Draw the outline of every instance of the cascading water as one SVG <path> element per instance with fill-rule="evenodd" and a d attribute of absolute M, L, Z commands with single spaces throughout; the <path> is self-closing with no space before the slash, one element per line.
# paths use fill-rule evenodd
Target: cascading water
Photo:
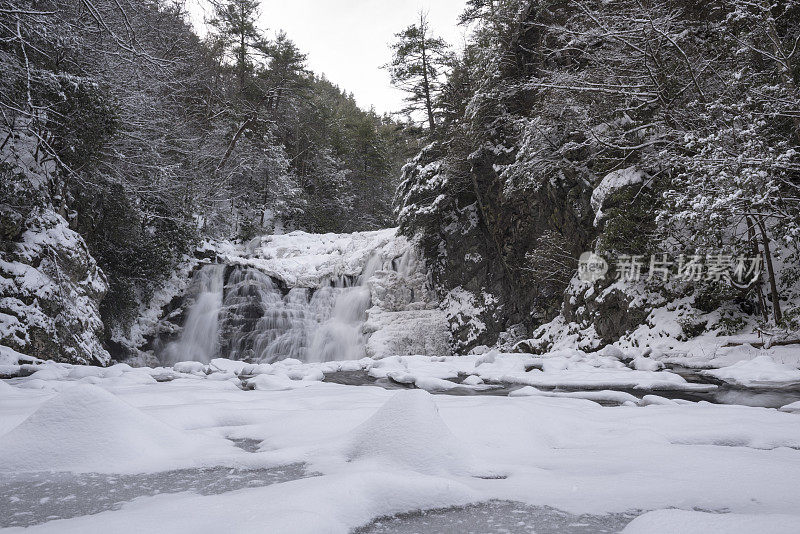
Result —
<path fill-rule="evenodd" d="M 316 289 L 294 288 L 284 291 L 271 277 L 253 268 L 235 267 L 225 287 L 224 312 L 221 318 L 223 338 L 227 339 L 222 351 L 231 359 L 271 362 L 286 358 L 293 358 L 305 361 L 324 361 L 359 358 L 364 356 L 364 337 L 361 330 L 370 301 L 369 289 L 365 284 L 347 288 L 346 280 L 334 280 L 331 285 Z"/>
<path fill-rule="evenodd" d="M 170 343 L 158 354 L 165 363 L 187 360 L 207 361 L 218 356 L 231 359 L 267 363 L 289 358 L 310 362 L 359 359 L 365 356 L 385 355 L 380 349 L 387 346 L 394 353 L 404 350 L 416 354 L 447 352 L 446 323 L 424 288 L 425 275 L 421 272 L 412 246 L 389 231 L 344 235 L 318 235 L 298 233 L 263 238 L 268 245 L 255 244 L 220 259 L 226 264 L 206 265 L 195 273 L 192 284 L 194 300 L 187 299 L 186 317 L 179 339 Z M 382 328 L 383 335 L 374 337 L 382 343 L 377 350 L 371 336 Z"/>
<path fill-rule="evenodd" d="M 166 360 L 173 363 L 180 361 L 192 360 L 207 362 L 216 355 L 219 347 L 219 317 L 222 306 L 222 301 L 225 267 L 221 265 L 208 265 L 201 268 L 194 277 L 198 292 L 194 303 L 189 307 L 182 334 L 179 340 L 168 345 L 165 351 Z"/>

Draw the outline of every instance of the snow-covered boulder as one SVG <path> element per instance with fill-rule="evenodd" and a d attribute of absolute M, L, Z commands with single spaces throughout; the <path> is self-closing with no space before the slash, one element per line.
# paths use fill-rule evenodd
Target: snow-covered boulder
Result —
<path fill-rule="evenodd" d="M 594 225 L 598 226 L 604 218 L 603 209 L 609 207 L 613 194 L 622 189 L 642 183 L 644 179 L 644 174 L 639 170 L 633 167 L 623 169 L 614 171 L 606 175 L 594 189 L 591 196 L 591 205 L 596 215 Z"/>

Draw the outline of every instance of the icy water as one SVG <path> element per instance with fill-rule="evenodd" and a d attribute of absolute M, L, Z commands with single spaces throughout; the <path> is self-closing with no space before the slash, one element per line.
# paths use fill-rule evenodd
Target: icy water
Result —
<path fill-rule="evenodd" d="M 167 493 L 192 492 L 204 495 L 213 495 L 246 488 L 259 487 L 300 479 L 315 475 L 306 471 L 304 464 L 293 464 L 275 468 L 251 470 L 240 470 L 220 467 L 214 468 L 178 470 L 151 474 L 125 475 L 58 473 L 0 474 L 0 527 L 29 526 L 52 520 L 70 518 L 118 509 L 124 504 L 136 498 Z"/>
<path fill-rule="evenodd" d="M 677 390 L 649 390 L 629 388 L 600 388 L 627 393 L 639 398 L 651 394 L 674 400 L 685 400 L 695 402 L 705 401 L 717 404 L 729 404 L 769 408 L 778 408 L 800 400 L 800 388 L 773 389 L 737 388 L 705 377 L 687 370 L 680 373 L 689 382 L 719 385 L 716 390 L 705 392 L 700 392 Z M 325 375 L 325 382 L 349 385 L 370 385 L 382 387 L 386 389 L 408 389 L 414 386 L 395 382 L 389 379 L 377 379 L 372 377 L 365 371 L 341 371 Z M 519 384 L 495 384 L 483 389 L 476 389 L 465 387 L 459 387 L 443 391 L 435 391 L 431 393 L 459 396 L 480 395 L 506 396 L 511 392 L 521 388 Z M 592 387 L 555 387 L 540 386 L 536 388 L 550 392 L 566 392 L 593 391 Z M 599 402 L 606 406 L 618 406 L 613 402 Z M 452 380 L 457 384 L 461 378 Z"/>
<path fill-rule="evenodd" d="M 507 501 L 489 501 L 489 502 L 460 507 L 422 511 L 377 519 L 368 525 L 356 530 L 353 534 L 421 534 L 425 533 L 456 534 L 595 534 L 620 532 L 638 514 L 612 514 L 600 516 L 586 515 L 572 515 L 550 507 L 533 506 Z"/>

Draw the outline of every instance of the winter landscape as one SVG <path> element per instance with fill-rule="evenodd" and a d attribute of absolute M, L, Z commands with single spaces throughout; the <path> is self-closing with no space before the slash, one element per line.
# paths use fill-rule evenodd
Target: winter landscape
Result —
<path fill-rule="evenodd" d="M 454 0 L 416 1 L 132 0 L 0 0 L 0 532 L 96 533 L 281 533 L 796 534 L 800 529 L 800 5 L 795 0 Z"/>

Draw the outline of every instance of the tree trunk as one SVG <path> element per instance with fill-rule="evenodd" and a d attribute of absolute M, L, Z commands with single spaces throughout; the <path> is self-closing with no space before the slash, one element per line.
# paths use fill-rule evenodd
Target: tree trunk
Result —
<path fill-rule="evenodd" d="M 782 43 L 775 24 L 775 20 L 772 16 L 769 3 L 762 0 L 762 12 L 764 15 L 767 33 L 772 45 L 775 56 L 778 60 L 779 68 L 783 85 L 791 92 L 796 94 L 798 90 L 794 80 L 794 67 L 793 62 L 794 52 L 789 53 L 783 48 Z M 794 115 L 793 118 L 794 128 L 794 132 L 797 143 L 800 144 L 800 116 Z"/>
<path fill-rule="evenodd" d="M 757 258 L 761 256 L 757 238 L 755 232 L 754 224 L 751 217 L 747 217 L 748 231 L 748 240 L 751 242 L 753 258 Z M 757 294 L 759 311 L 766 322 L 769 318 L 765 297 L 762 291 L 761 282 L 759 281 L 755 286 Z"/>
<path fill-rule="evenodd" d="M 425 103 L 428 116 L 429 128 L 432 133 L 435 129 L 435 119 L 433 111 L 429 74 L 429 61 L 427 55 L 427 46 L 426 42 L 427 26 L 424 16 L 420 16 L 420 23 L 421 44 L 423 77 L 423 90 L 425 98 Z"/>
<path fill-rule="evenodd" d="M 770 289 L 773 312 L 773 318 L 776 325 L 782 320 L 782 313 L 780 305 L 780 298 L 778 292 L 773 263 L 770 249 L 769 240 L 763 219 L 757 215 L 755 219 L 760 231 L 764 248 L 764 257 L 767 270 L 768 278 Z"/>
<path fill-rule="evenodd" d="M 245 78 L 246 44 L 245 14 L 243 3 L 240 3 L 240 34 L 239 71 L 240 93 L 244 94 Z"/>

